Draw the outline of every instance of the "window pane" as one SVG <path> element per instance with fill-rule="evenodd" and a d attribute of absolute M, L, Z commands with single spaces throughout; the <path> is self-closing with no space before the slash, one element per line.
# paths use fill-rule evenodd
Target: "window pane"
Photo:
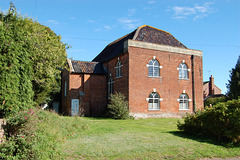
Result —
<path fill-rule="evenodd" d="M 149 103 L 149 107 L 148 105 L 149 109 L 149 110 L 153 109 L 153 103 Z"/>
<path fill-rule="evenodd" d="M 153 109 L 159 109 L 158 103 L 153 103 Z"/>
<path fill-rule="evenodd" d="M 158 103 L 159 101 L 159 99 L 154 99 L 154 103 Z"/>
<path fill-rule="evenodd" d="M 187 70 L 183 70 L 183 78 L 187 79 L 188 77 L 188 75 Z"/>
<path fill-rule="evenodd" d="M 157 77 L 159 76 L 159 67 L 154 67 L 154 76 Z"/>
<path fill-rule="evenodd" d="M 153 99 L 149 99 L 149 103 L 153 103 Z"/>
<path fill-rule="evenodd" d="M 180 67 L 179 72 L 179 78 L 182 79 L 183 78 L 182 73 L 183 75 L 182 70 Z"/>
<path fill-rule="evenodd" d="M 116 68 L 116 77 L 119 77 L 119 68 Z"/>
<path fill-rule="evenodd" d="M 119 67 L 119 76 L 122 76 L 121 69 L 121 67 Z"/>
<path fill-rule="evenodd" d="M 153 76 L 153 66 L 149 66 L 149 76 Z"/>
<path fill-rule="evenodd" d="M 153 65 L 153 61 L 151 59 L 149 62 L 149 65 Z"/>

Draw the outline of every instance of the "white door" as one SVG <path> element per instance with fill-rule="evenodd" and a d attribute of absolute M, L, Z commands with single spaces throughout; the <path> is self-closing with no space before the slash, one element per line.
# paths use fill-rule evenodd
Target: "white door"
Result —
<path fill-rule="evenodd" d="M 71 116 L 78 116 L 79 114 L 79 99 L 72 99 L 71 102 Z"/>
<path fill-rule="evenodd" d="M 54 102 L 53 105 L 53 109 L 57 114 L 59 110 L 59 102 Z"/>

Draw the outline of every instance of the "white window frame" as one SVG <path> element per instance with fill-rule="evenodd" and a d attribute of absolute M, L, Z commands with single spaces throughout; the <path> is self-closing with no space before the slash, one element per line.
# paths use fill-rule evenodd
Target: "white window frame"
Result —
<path fill-rule="evenodd" d="M 116 70 L 116 78 L 118 78 L 122 77 L 122 68 L 123 64 L 122 66 L 120 59 L 119 61 L 119 58 L 115 68 Z"/>
<path fill-rule="evenodd" d="M 190 97 L 185 93 L 183 93 L 178 97 L 180 98 L 176 100 L 179 101 L 179 110 L 190 110 L 189 107 L 189 101 L 190 101 L 192 100 L 188 98 Z"/>
<path fill-rule="evenodd" d="M 112 76 L 111 78 L 111 74 L 108 82 L 108 98 L 112 97 L 111 96 L 112 93 L 113 95 L 113 86 L 114 82 Z"/>
<path fill-rule="evenodd" d="M 156 92 L 151 92 L 148 97 L 148 98 L 145 99 L 148 101 L 148 110 L 151 111 L 156 111 L 160 110 L 160 101 L 163 101 L 163 99 L 159 97 L 161 96 Z M 157 99 L 158 103 L 157 101 L 157 108 L 154 108 L 154 104 L 156 103 L 154 103 Z M 153 98 L 150 98 L 150 96 L 151 94 Z M 157 96 L 160 98 L 156 98 L 156 94 Z M 151 103 L 150 102 L 151 99 L 153 103 Z M 149 106 L 152 105 L 151 107 Z"/>
<path fill-rule="evenodd" d="M 152 58 L 146 66 L 148 67 L 148 77 L 160 77 L 160 70 L 162 67 L 162 65 L 161 67 L 159 61 L 155 59 L 155 55 L 153 58 L 153 60 Z M 155 69 L 158 68 L 158 76 L 155 75 Z M 151 68 L 149 67 L 152 67 L 152 74 L 151 76 L 149 71 Z M 159 65 L 155 65 L 156 61 L 158 64 Z M 148 64 L 151 62 L 152 62 L 152 65 Z"/>
<path fill-rule="evenodd" d="M 188 68 L 188 67 L 186 63 L 182 63 L 178 66 L 180 67 L 176 69 L 179 71 L 179 79 L 187 79 L 188 81 L 189 77 L 189 73 L 187 73 L 191 70 L 189 69 Z M 184 67 L 185 65 L 186 67 L 187 68 Z"/>

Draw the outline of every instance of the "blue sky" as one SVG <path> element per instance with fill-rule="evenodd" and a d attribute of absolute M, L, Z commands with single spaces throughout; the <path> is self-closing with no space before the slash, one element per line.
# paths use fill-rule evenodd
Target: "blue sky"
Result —
<path fill-rule="evenodd" d="M 63 42 L 67 43 L 72 47 L 67 51 L 69 59 L 71 57 L 76 60 L 91 61 L 96 55 L 102 51 L 107 44 L 133 31 L 139 26 L 146 24 L 169 32 L 190 49 L 194 49 L 203 51 L 203 61 L 204 81 L 208 81 L 210 76 L 213 75 L 215 79 L 215 83 L 224 93 L 227 91 L 226 84 L 229 79 L 229 72 L 235 65 L 240 54 L 240 0 L 122 0 L 118 1 L 110 0 L 12 0 L 20 14 L 30 17 L 38 22 L 51 28 L 57 34 L 61 35 Z M 6 12 L 9 6 L 10 0 L 0 0 L 0 8 L 2 12 Z"/>

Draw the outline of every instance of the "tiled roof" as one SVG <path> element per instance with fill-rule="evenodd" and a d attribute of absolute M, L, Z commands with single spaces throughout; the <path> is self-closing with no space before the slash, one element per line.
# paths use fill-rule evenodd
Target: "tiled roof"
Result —
<path fill-rule="evenodd" d="M 71 63 L 73 68 L 72 72 L 75 73 L 81 73 L 96 74 L 106 74 L 106 71 L 104 69 L 102 64 L 98 62 L 91 62 L 81 61 L 71 60 Z"/>
<path fill-rule="evenodd" d="M 158 44 L 173 46 L 173 47 L 188 48 L 180 42 L 173 36 L 169 33 L 159 29 L 151 27 L 152 26 L 142 25 L 144 26 L 140 26 L 139 28 L 128 34 L 109 44 L 109 45 L 105 47 L 103 51 L 93 59 L 93 61 L 100 62 L 106 61 L 123 53 L 124 43 L 125 41 L 129 39 L 133 40 L 146 42 Z"/>
<path fill-rule="evenodd" d="M 169 33 L 162 30 L 157 29 L 149 26 L 144 26 L 140 28 L 138 33 L 136 34 L 136 38 L 134 40 L 146 42 L 160 44 L 167 45 L 175 47 L 188 48 L 180 42 L 173 36 Z"/>

